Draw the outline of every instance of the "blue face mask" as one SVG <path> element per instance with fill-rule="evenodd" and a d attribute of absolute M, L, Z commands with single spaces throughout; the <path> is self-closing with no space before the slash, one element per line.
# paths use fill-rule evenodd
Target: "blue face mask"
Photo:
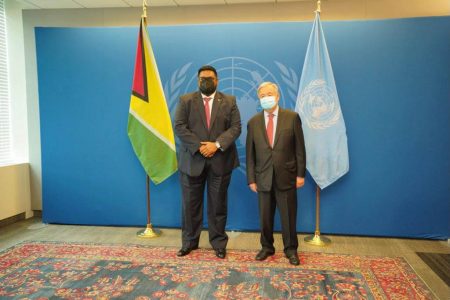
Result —
<path fill-rule="evenodd" d="M 275 96 L 267 96 L 260 99 L 260 101 L 261 107 L 265 110 L 269 110 L 273 108 L 277 103 L 276 104 L 276 100 Z"/>

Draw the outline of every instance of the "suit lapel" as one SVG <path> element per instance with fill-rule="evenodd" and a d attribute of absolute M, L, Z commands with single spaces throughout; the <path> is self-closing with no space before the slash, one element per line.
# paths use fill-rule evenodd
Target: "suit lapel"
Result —
<path fill-rule="evenodd" d="M 278 111 L 277 122 L 275 134 L 273 147 L 274 149 L 279 139 L 280 133 L 282 129 L 282 123 L 284 118 L 283 117 L 283 111 L 280 107 Z"/>
<path fill-rule="evenodd" d="M 197 109 L 202 121 L 205 128 L 207 129 L 207 124 L 206 119 L 205 110 L 202 97 L 200 92 L 198 92 L 195 94 L 194 101 L 195 105 L 196 109 Z"/>
<path fill-rule="evenodd" d="M 265 117 L 264 112 L 263 110 L 260 114 L 259 121 L 259 127 L 261 131 L 262 136 L 263 136 L 266 143 L 270 148 L 270 146 L 269 141 L 267 135 L 266 127 L 265 122 Z"/>
<path fill-rule="evenodd" d="M 221 104 L 222 104 L 223 100 L 221 94 L 218 92 L 216 92 L 213 102 L 212 110 L 211 114 L 210 125 L 210 129 L 212 128 L 218 112 Z"/>

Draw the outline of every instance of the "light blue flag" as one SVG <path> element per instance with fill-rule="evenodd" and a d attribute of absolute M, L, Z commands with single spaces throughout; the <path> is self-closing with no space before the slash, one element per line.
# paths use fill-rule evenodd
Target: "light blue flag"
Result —
<path fill-rule="evenodd" d="M 319 187 L 323 189 L 331 184 L 349 171 L 349 164 L 346 129 L 338 98 L 333 72 L 320 20 L 320 14 L 317 11 L 310 37 L 300 81 L 299 90 L 297 98 L 296 109 L 301 118 L 305 140 L 307 168 Z"/>

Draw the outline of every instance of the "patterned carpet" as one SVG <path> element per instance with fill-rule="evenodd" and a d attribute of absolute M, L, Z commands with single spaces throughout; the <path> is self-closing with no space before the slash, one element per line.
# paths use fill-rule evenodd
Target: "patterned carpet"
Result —
<path fill-rule="evenodd" d="M 186 257 L 178 258 L 175 254 L 178 249 L 135 245 L 117 245 L 39 242 L 26 242 L 0 252 L 0 299 L 7 299 L 141 299 L 322 299 L 435 299 L 431 292 L 403 258 L 343 255 L 309 252 L 300 253 L 301 266 L 297 267 L 289 265 L 283 254 L 279 252 L 264 262 L 254 261 L 255 251 L 230 250 L 225 260 L 217 259 L 209 248 L 196 250 Z"/>

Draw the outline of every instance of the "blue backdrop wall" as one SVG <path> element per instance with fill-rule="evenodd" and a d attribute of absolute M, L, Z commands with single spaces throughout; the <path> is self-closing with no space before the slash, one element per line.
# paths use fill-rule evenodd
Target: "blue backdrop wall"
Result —
<path fill-rule="evenodd" d="M 321 231 L 325 233 L 446 239 L 449 235 L 450 195 L 450 38 L 450 17 L 368 21 L 323 22 L 348 136 L 351 172 L 321 193 Z M 43 221 L 50 223 L 118 225 L 146 225 L 146 201 L 145 174 L 131 148 L 126 130 L 138 28 L 36 28 L 42 153 L 43 200 Z M 219 70 L 220 90 L 237 96 L 243 123 L 243 132 L 237 142 L 242 166 L 234 171 L 229 194 L 229 215 L 227 228 L 231 230 L 258 230 L 257 197 L 246 188 L 244 146 L 247 119 L 260 110 L 254 87 L 261 81 L 275 81 L 281 86 L 281 106 L 293 109 L 312 22 L 291 23 L 223 24 L 149 27 L 149 31 L 172 117 L 179 95 L 196 89 L 196 71 L 202 64 L 212 64 Z M 160 185 L 151 187 L 152 209 L 152 224 L 161 227 L 180 227 L 181 197 L 177 174 Z M 315 219 L 315 184 L 308 174 L 306 186 L 299 191 L 298 232 L 313 232 Z"/>

